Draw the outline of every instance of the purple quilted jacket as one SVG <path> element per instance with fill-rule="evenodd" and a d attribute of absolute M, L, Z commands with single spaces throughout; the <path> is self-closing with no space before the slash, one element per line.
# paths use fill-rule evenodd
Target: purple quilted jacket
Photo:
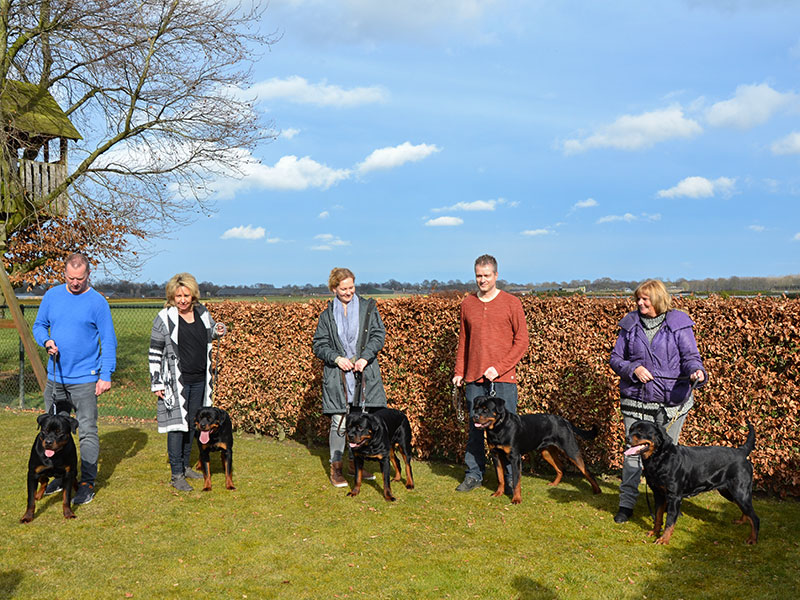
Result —
<path fill-rule="evenodd" d="M 620 377 L 620 397 L 632 398 L 641 402 L 660 403 L 670 407 L 680 405 L 687 398 L 690 391 L 690 382 L 686 380 L 677 381 L 669 378 L 685 377 L 699 369 L 705 373 L 704 385 L 708 380 L 697 346 L 692 327 L 694 323 L 686 313 L 671 309 L 650 344 L 647 339 L 637 311 L 630 312 L 619 323 L 621 330 L 611 355 L 610 366 Z M 634 374 L 634 370 L 641 365 L 645 366 L 656 379 L 643 385 Z"/>

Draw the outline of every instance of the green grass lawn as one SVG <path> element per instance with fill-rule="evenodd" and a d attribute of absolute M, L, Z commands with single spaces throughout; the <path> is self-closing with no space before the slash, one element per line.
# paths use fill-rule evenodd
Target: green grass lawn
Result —
<path fill-rule="evenodd" d="M 101 460 L 96 501 L 76 509 L 77 520 L 63 520 L 59 495 L 40 500 L 32 524 L 18 523 L 25 508 L 26 463 L 35 434 L 37 412 L 0 409 L 0 434 L 5 438 L 0 483 L 3 540 L 0 544 L 0 598 L 385 598 L 620 599 L 774 598 L 784 600 L 800 596 L 800 502 L 758 498 L 754 506 L 762 519 L 761 542 L 753 548 L 744 544 L 749 528 L 730 524 L 738 510 L 713 492 L 686 501 L 670 546 L 655 546 L 649 538 L 644 497 L 632 522 L 614 525 L 617 479 L 600 480 L 603 495 L 593 496 L 587 481 L 574 474 L 556 488 L 547 487 L 550 471 L 522 479 L 523 504 L 514 507 L 506 497 L 490 498 L 494 480 L 466 495 L 453 491 L 463 474 L 462 466 L 432 462 L 413 462 L 417 490 L 410 491 L 395 483 L 396 503 L 384 502 L 379 487 L 367 481 L 357 499 L 346 497 L 346 489 L 333 489 L 327 481 L 327 449 L 238 434 L 235 439 L 234 491 L 226 490 L 217 455 L 212 458 L 213 491 L 177 494 L 170 486 L 164 436 L 150 422 L 100 422 Z"/>

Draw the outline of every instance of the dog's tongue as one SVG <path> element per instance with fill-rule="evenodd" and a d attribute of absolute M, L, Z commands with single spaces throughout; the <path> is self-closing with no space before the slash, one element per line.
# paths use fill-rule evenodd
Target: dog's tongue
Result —
<path fill-rule="evenodd" d="M 349 443 L 349 445 L 351 448 L 355 448 L 359 446 L 358 445 L 357 443 L 351 443 L 353 442 Z"/>
<path fill-rule="evenodd" d="M 644 444 L 640 445 L 634 446 L 626 450 L 625 449 L 624 455 L 628 456 L 637 454 L 646 446 Z"/>
<path fill-rule="evenodd" d="M 50 449 L 46 449 L 45 448 L 44 453 L 47 458 L 49 458 L 53 457 L 55 453 L 54 450 Z"/>
<path fill-rule="evenodd" d="M 201 431 L 199 436 L 199 440 L 202 444 L 206 444 L 209 442 L 210 436 L 209 432 L 205 431 Z"/>

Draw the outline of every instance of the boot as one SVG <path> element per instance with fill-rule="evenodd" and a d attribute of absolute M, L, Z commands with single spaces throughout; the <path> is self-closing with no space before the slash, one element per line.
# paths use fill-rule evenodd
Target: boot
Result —
<path fill-rule="evenodd" d="M 371 471 L 366 468 L 366 464 L 362 468 L 362 480 L 366 481 L 370 481 L 375 480 L 375 475 Z M 355 476 L 355 469 L 354 460 L 350 459 L 348 463 L 348 475 Z"/>
<path fill-rule="evenodd" d="M 343 465 L 342 461 L 338 461 L 334 462 L 331 462 L 330 474 L 330 478 L 331 484 L 335 487 L 345 487 L 348 485 L 342 474 L 342 469 Z"/>

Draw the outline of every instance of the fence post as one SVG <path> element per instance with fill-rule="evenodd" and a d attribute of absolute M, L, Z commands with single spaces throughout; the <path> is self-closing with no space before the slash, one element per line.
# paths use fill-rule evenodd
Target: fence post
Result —
<path fill-rule="evenodd" d="M 25 354 L 24 345 L 21 336 L 19 336 L 19 407 L 24 408 L 25 391 L 24 372 Z M 20 306 L 23 317 L 24 317 L 25 305 Z"/>

